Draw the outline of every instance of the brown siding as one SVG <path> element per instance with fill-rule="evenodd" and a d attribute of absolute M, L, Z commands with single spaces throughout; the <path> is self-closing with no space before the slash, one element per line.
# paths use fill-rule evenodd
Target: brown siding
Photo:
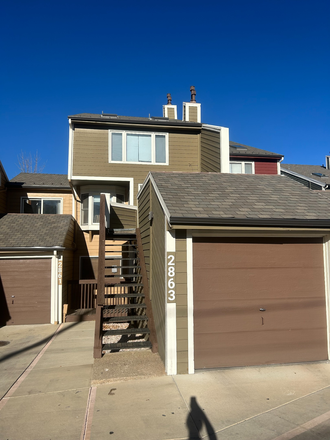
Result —
<path fill-rule="evenodd" d="M 137 224 L 137 210 L 133 209 L 127 208 L 111 205 L 110 220 L 110 229 L 125 229 L 136 228 Z"/>
<path fill-rule="evenodd" d="M 199 162 L 199 133 L 185 133 L 169 132 L 169 165 L 133 164 L 126 163 L 120 164 L 110 164 L 108 158 L 108 129 L 92 129 L 76 128 L 74 138 L 73 167 L 73 174 L 79 176 L 94 176 L 134 178 L 134 204 L 136 204 L 136 198 L 138 190 L 138 185 L 143 183 L 149 171 L 184 171 L 191 172 L 200 171 Z M 125 130 L 125 127 L 116 127 L 116 129 L 121 129 Z M 159 132 L 165 132 L 166 128 L 163 129 Z M 142 131 L 137 128 L 136 131 Z"/>
<path fill-rule="evenodd" d="M 187 261 L 186 238 L 186 231 L 176 230 L 176 247 L 175 260 L 176 278 L 175 276 L 176 288 L 177 322 L 177 374 L 188 374 L 188 336 L 187 313 Z"/>
<path fill-rule="evenodd" d="M 189 121 L 192 122 L 198 122 L 198 116 L 197 107 L 189 106 Z"/>
<path fill-rule="evenodd" d="M 63 203 L 62 207 L 63 209 L 63 214 L 72 214 L 72 199 L 73 197 L 71 193 L 62 193 L 51 191 L 33 192 L 22 189 L 16 189 L 8 188 L 8 213 L 21 213 L 21 197 L 38 198 L 63 198 Z"/>
<path fill-rule="evenodd" d="M 156 328 L 159 353 L 162 360 L 165 364 L 165 281 L 165 217 L 153 187 L 151 187 L 151 208 L 154 216 L 151 229 L 151 252 L 152 258 L 151 273 L 151 298 L 152 306 Z"/>
<path fill-rule="evenodd" d="M 50 323 L 51 276 L 51 258 L 45 259 L 0 259 L 0 297 L 2 305 L 1 310 L 1 316 L 4 312 L 4 309 L 8 310 L 10 318 L 6 324 L 39 324 Z"/>
<path fill-rule="evenodd" d="M 201 172 L 220 172 L 220 133 L 204 129 L 203 129 L 201 133 Z"/>
<path fill-rule="evenodd" d="M 139 225 L 144 254 L 144 256 L 149 284 L 150 286 L 150 223 L 148 217 L 150 210 L 150 182 L 148 182 L 139 198 L 138 205 L 139 221 Z M 150 295 L 151 297 L 151 290 Z"/>
<path fill-rule="evenodd" d="M 277 162 L 271 161 L 255 161 L 255 174 L 276 174 L 278 173 L 277 168 Z"/>
<path fill-rule="evenodd" d="M 327 359 L 327 332 L 325 302 L 323 250 L 322 239 L 213 239 L 194 239 L 194 328 L 195 368 L 208 368 L 322 360 Z"/>

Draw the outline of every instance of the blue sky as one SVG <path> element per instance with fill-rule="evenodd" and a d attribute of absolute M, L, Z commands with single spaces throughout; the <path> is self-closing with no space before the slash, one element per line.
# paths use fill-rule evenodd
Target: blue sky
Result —
<path fill-rule="evenodd" d="M 172 103 L 178 105 L 179 119 L 182 113 L 182 102 L 190 100 L 190 85 L 196 86 L 197 99 L 202 105 L 202 122 L 229 127 L 231 140 L 285 155 L 285 163 L 323 164 L 325 155 L 330 153 L 330 0 L 246 0 L 139 2 L 87 1 L 27 1 L 3 2 L 0 19 L 0 158 L 10 179 L 19 173 L 17 156 L 23 151 L 26 155 L 38 153 L 47 173 L 67 173 L 68 115 L 85 112 L 98 113 L 104 112 L 130 116 L 161 115 L 167 92 L 172 94 Z"/>

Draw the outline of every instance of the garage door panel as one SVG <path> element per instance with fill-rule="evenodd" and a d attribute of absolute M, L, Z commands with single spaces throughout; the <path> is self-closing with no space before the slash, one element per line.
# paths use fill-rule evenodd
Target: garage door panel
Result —
<path fill-rule="evenodd" d="M 0 259 L 0 274 L 5 296 L 11 319 L 6 324 L 41 324 L 50 322 L 51 278 L 51 258 L 45 259 Z"/>
<path fill-rule="evenodd" d="M 224 334 L 220 334 L 210 345 L 210 338 L 206 335 L 198 335 L 194 342 L 199 354 L 195 359 L 195 368 L 211 368 L 237 366 L 247 366 L 279 363 L 302 362 L 307 358 L 311 361 L 323 360 L 327 360 L 326 339 L 323 329 L 317 329 L 311 330 L 294 330 L 289 333 L 285 331 L 267 332 L 238 332 L 232 335 Z"/>
<path fill-rule="evenodd" d="M 258 300 L 240 301 L 225 300 L 219 301 L 197 301 L 195 304 L 194 321 L 195 331 L 199 333 L 230 333 L 234 327 L 235 331 L 253 331 L 286 330 L 322 328 L 326 332 L 326 317 L 324 311 L 324 302 L 323 298 L 313 298 L 311 299 L 286 300 L 284 304 L 282 300 L 270 300 L 262 301 Z M 259 311 L 263 307 L 266 311 Z M 207 325 L 204 324 L 207 319 Z"/>
<path fill-rule="evenodd" d="M 195 368 L 213 368 L 219 366 L 238 366 L 274 363 L 320 360 L 327 358 L 327 332 L 322 241 L 318 239 L 299 240 L 287 239 L 280 244 L 272 239 L 263 240 L 237 239 L 232 241 L 220 239 L 202 241 L 202 239 L 194 240 L 193 251 L 194 273 L 194 324 Z M 261 313 L 260 308 L 266 309 Z"/>
<path fill-rule="evenodd" d="M 203 292 L 209 291 L 213 289 L 215 295 L 239 299 L 244 299 L 248 295 L 252 298 L 256 296 L 260 297 L 261 291 L 264 298 L 279 297 L 283 298 L 292 297 L 308 297 L 320 294 L 320 289 L 324 289 L 324 273 L 323 269 L 307 268 L 303 269 L 288 267 L 284 269 L 283 268 L 253 269 L 248 268 L 224 269 L 203 269 L 203 276 L 194 278 L 194 290 L 198 291 L 203 297 Z M 198 266 L 193 269 L 198 271 Z"/>

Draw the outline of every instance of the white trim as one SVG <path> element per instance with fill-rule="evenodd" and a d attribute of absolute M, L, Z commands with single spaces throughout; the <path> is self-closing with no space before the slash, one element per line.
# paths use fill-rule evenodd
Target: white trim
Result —
<path fill-rule="evenodd" d="M 284 157 L 282 157 L 277 163 L 277 174 L 280 175 L 281 175 L 281 163 L 284 159 Z"/>
<path fill-rule="evenodd" d="M 74 132 L 73 125 L 71 119 L 69 119 L 69 141 L 68 168 L 68 179 L 69 181 L 72 179 L 73 167 L 73 148 Z"/>
<path fill-rule="evenodd" d="M 327 341 L 328 359 L 330 359 L 330 265 L 330 237 L 324 237 L 323 245 L 324 267 L 325 294 L 326 313 L 327 327 Z"/>
<path fill-rule="evenodd" d="M 194 314 L 193 291 L 193 242 L 192 235 L 191 231 L 187 231 L 186 245 L 187 259 L 187 306 L 188 328 L 188 374 L 194 374 L 195 369 L 194 368 L 194 319 L 193 312 Z"/>
<path fill-rule="evenodd" d="M 167 219 L 169 226 L 170 224 L 170 214 L 167 207 L 155 182 L 150 172 L 148 176 L 153 186 L 156 194 Z M 145 182 L 146 184 L 146 181 Z"/>
<path fill-rule="evenodd" d="M 253 161 L 245 161 L 237 160 L 239 161 L 230 160 L 229 165 L 229 173 L 236 174 L 255 174 L 255 162 Z M 232 173 L 230 170 L 230 165 L 234 164 L 242 164 L 241 173 Z M 252 166 L 252 173 L 245 173 L 245 165 L 247 164 L 251 164 Z"/>
<path fill-rule="evenodd" d="M 41 196 L 39 197 L 37 196 L 35 197 L 21 196 L 20 201 L 20 212 L 23 213 L 24 213 L 24 200 L 40 200 L 41 202 L 41 211 L 44 211 L 43 210 L 43 204 L 44 200 L 48 201 L 49 200 L 53 201 L 54 200 L 59 200 L 60 202 L 60 212 L 58 215 L 64 214 L 63 213 L 63 197 L 45 197 Z M 43 214 L 45 213 L 41 212 L 41 214 Z"/>
<path fill-rule="evenodd" d="M 154 165 L 165 166 L 169 165 L 169 144 L 168 133 L 164 132 L 135 131 L 121 130 L 116 130 L 108 129 L 108 163 L 111 164 L 134 165 Z M 126 161 L 126 152 L 127 136 L 128 134 L 150 136 L 151 140 L 151 162 L 142 162 Z M 111 160 L 111 150 L 112 146 L 111 139 L 111 133 L 118 133 L 122 134 L 122 161 L 115 161 Z M 156 163 L 156 152 L 155 139 L 156 135 L 163 136 L 165 137 L 165 162 Z"/>
<path fill-rule="evenodd" d="M 137 206 L 133 205 L 128 205 L 124 203 L 121 203 L 111 202 L 111 206 L 112 206 L 128 209 L 133 210 L 137 210 L 138 208 Z"/>
<path fill-rule="evenodd" d="M 166 104 L 168 105 L 163 105 L 163 115 L 164 117 L 168 117 L 168 109 L 173 108 L 174 110 L 174 119 L 178 119 L 177 116 L 177 105 L 172 105 Z"/>
<path fill-rule="evenodd" d="M 194 122 L 201 123 L 201 105 L 200 103 L 192 102 L 183 102 L 183 121 L 188 122 Z M 197 121 L 190 121 L 189 118 L 189 108 L 192 107 L 196 107 L 197 109 Z"/>
<path fill-rule="evenodd" d="M 176 252 L 176 240 L 175 236 L 176 234 L 174 230 L 168 230 L 170 231 L 166 231 L 166 246 L 167 252 Z"/>
<path fill-rule="evenodd" d="M 167 375 L 177 375 L 177 354 L 176 331 L 176 303 L 166 303 L 166 338 L 165 351 L 166 349 L 165 358 L 165 367 Z"/>
<path fill-rule="evenodd" d="M 57 271 L 58 269 L 58 264 L 60 260 L 62 263 L 62 282 L 60 285 L 58 282 L 58 274 L 57 272 L 57 277 L 58 301 L 58 323 L 62 324 L 63 312 L 62 314 L 63 308 L 63 274 L 64 270 L 63 261 L 63 255 L 62 255 L 58 258 L 57 265 Z"/>
<path fill-rule="evenodd" d="M 54 251 L 54 254 L 51 259 L 51 309 L 50 314 L 51 320 L 51 324 L 54 324 L 57 320 L 58 315 L 57 286 L 57 259 L 56 254 L 55 256 L 56 251 Z"/>
<path fill-rule="evenodd" d="M 224 127 L 220 127 L 220 169 L 221 173 L 228 173 L 229 171 L 230 152 L 229 143 L 229 128 Z"/>
<path fill-rule="evenodd" d="M 134 178 L 112 177 L 89 176 L 72 176 L 72 181 L 94 181 L 101 182 L 99 181 L 108 182 L 128 182 L 129 184 L 129 203 L 130 205 L 134 205 Z"/>

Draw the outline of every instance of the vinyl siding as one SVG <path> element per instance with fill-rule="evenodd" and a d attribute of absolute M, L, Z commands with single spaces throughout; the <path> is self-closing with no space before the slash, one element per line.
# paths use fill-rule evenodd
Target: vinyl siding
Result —
<path fill-rule="evenodd" d="M 148 182 L 141 195 L 138 202 L 139 221 L 139 225 L 144 254 L 144 256 L 149 284 L 150 286 L 150 223 L 148 217 L 150 210 L 150 182 Z M 151 290 L 150 292 L 150 299 L 151 297 Z"/>
<path fill-rule="evenodd" d="M 176 265 L 176 293 L 177 315 L 177 374 L 188 374 L 188 334 L 187 311 L 187 261 L 186 238 L 186 231 L 182 230 L 176 230 L 176 251 L 175 255 Z"/>
<path fill-rule="evenodd" d="M 63 259 L 62 280 L 62 297 L 63 305 L 68 303 L 68 281 L 73 279 L 73 252 L 71 251 L 64 251 L 63 254 Z"/>
<path fill-rule="evenodd" d="M 2 214 L 7 212 L 7 192 L 5 189 L 5 185 L 7 181 L 3 172 L 0 165 L 0 183 L 1 181 L 0 188 L 0 213 L 2 213 Z"/>
<path fill-rule="evenodd" d="M 151 248 L 152 262 L 151 269 L 152 273 L 151 280 L 151 299 L 155 323 L 157 335 L 159 354 L 165 364 L 165 279 L 165 217 L 153 187 L 151 189 L 151 208 L 154 216 L 151 229 Z"/>
<path fill-rule="evenodd" d="M 189 121 L 192 122 L 198 122 L 198 116 L 197 107 L 189 106 Z"/>
<path fill-rule="evenodd" d="M 168 118 L 171 119 L 175 119 L 175 113 L 174 108 L 168 108 Z"/>
<path fill-rule="evenodd" d="M 62 193 L 51 191 L 35 192 L 29 191 L 22 189 L 12 189 L 8 188 L 8 213 L 21 213 L 21 197 L 36 198 L 45 198 L 49 199 L 54 198 L 62 198 L 62 213 L 72 215 L 72 199 L 73 197 L 71 193 Z"/>
<path fill-rule="evenodd" d="M 138 190 L 138 185 L 143 183 L 149 171 L 184 171 L 191 172 L 200 171 L 199 160 L 199 131 L 182 133 L 174 132 L 169 132 L 169 165 L 164 165 L 117 163 L 115 164 L 109 163 L 108 150 L 108 129 L 97 128 L 93 129 L 76 128 L 74 137 L 73 160 L 73 176 L 87 176 L 91 177 L 95 176 L 117 178 L 134 178 L 134 204 L 136 204 L 136 198 Z M 155 132 L 157 130 L 143 130 L 136 128 L 135 131 L 144 131 L 147 133 L 151 131 Z M 125 130 L 125 127 L 114 127 L 114 129 Z M 158 131 L 162 133 L 166 132 L 166 126 L 165 128 Z"/>
<path fill-rule="evenodd" d="M 203 129 L 201 133 L 201 172 L 220 172 L 220 134 L 221 133 Z"/>
<path fill-rule="evenodd" d="M 136 228 L 137 224 L 137 209 L 132 209 L 111 205 L 110 216 L 110 229 L 127 229 Z"/>
<path fill-rule="evenodd" d="M 275 161 L 260 161 L 256 160 L 255 163 L 255 174 L 270 174 L 272 175 L 277 174 L 277 162 Z"/>

